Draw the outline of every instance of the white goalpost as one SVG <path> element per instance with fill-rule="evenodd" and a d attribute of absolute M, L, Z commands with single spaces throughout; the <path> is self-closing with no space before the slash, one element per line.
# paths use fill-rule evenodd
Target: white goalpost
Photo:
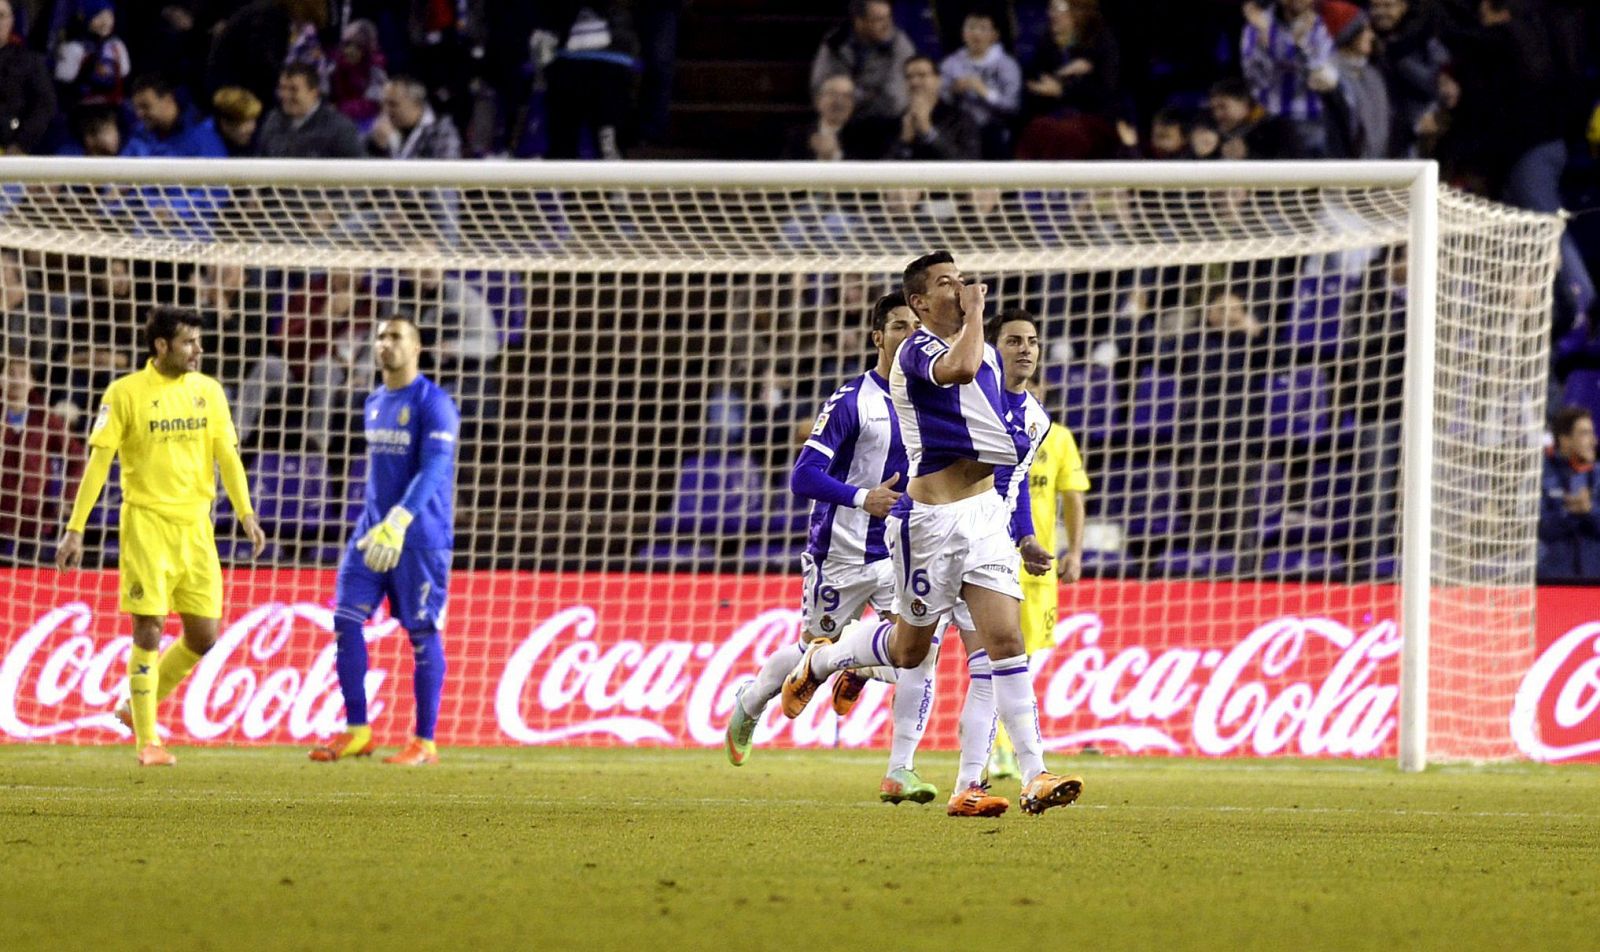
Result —
<path fill-rule="evenodd" d="M 1533 590 L 1550 303 L 1563 222 L 1451 191 L 1430 162 L 796 164 L 419 162 L 0 158 L 0 299 L 10 425 L 17 434 L 0 479 L 0 736 L 109 742 L 120 735 L 105 713 L 119 681 L 114 485 L 91 521 L 91 572 L 66 577 L 49 568 L 97 394 L 112 377 L 142 365 L 141 312 L 155 302 L 194 307 L 207 317 L 205 366 L 227 389 L 271 545 L 256 553 L 231 538 L 231 510 L 219 494 L 218 523 L 228 577 L 226 635 L 172 709 L 173 730 L 198 740 L 299 742 L 339 723 L 326 628 L 332 574 L 364 477 L 359 401 L 373 385 L 370 344 L 374 322 L 401 313 L 424 327 L 429 372 L 456 395 L 465 423 L 457 491 L 458 547 L 446 633 L 452 673 L 440 724 L 444 743 L 719 743 L 734 684 L 791 635 L 808 512 L 787 493 L 787 469 L 823 398 L 867 364 L 866 316 L 913 256 L 941 247 L 990 284 L 993 308 L 1026 307 L 1041 324 L 1046 407 L 1076 434 L 1091 478 L 1083 582 L 1063 586 L 1056 646 L 1034 660 L 1043 724 L 1052 747 L 1130 752 L 1395 756 L 1408 772 L 1435 760 L 1515 758 L 1508 718 L 1517 685 L 1533 659 Z M 882 690 L 873 687 L 859 714 L 764 720 L 758 742 L 800 745 L 884 743 Z M 382 617 L 371 628 L 378 699 L 404 712 L 406 654 Z M 928 743 L 953 747 L 958 689 L 943 682 Z"/>

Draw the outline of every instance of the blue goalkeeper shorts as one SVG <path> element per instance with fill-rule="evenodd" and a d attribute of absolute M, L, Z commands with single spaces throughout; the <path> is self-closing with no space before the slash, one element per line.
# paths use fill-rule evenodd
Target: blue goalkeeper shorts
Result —
<path fill-rule="evenodd" d="M 390 612 L 408 632 L 420 631 L 438 627 L 445 608 L 452 553 L 446 549 L 402 549 L 398 564 L 389 572 L 381 575 L 368 568 L 353 541 L 345 550 L 336 578 L 335 614 L 365 622 L 370 618 L 384 598 L 388 598 Z"/>

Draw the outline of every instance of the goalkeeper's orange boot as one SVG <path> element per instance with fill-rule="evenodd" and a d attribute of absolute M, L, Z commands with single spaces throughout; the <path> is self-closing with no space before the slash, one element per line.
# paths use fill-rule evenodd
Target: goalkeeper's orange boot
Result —
<path fill-rule="evenodd" d="M 157 743 L 146 745 L 138 751 L 137 757 L 139 766 L 173 766 L 176 762 L 175 756 L 162 745 Z"/>
<path fill-rule="evenodd" d="M 990 794 L 986 783 L 975 783 L 953 794 L 947 805 L 947 815 L 954 817 L 997 817 L 1009 810 L 1010 802 L 1006 798 Z"/>
<path fill-rule="evenodd" d="M 1037 815 L 1051 808 L 1072 803 L 1081 795 L 1083 783 L 1081 778 L 1069 775 L 1065 776 L 1042 772 L 1024 785 L 1019 804 L 1025 813 Z"/>
<path fill-rule="evenodd" d="M 809 703 L 822 681 L 813 675 L 811 663 L 816 652 L 832 643 L 826 640 L 819 640 L 811 643 L 800 661 L 785 678 L 782 686 L 781 699 L 782 709 L 785 716 L 791 719 L 798 717 Z"/>
<path fill-rule="evenodd" d="M 433 742 L 413 737 L 399 753 L 383 758 L 383 763 L 410 766 L 436 765 L 439 761 L 436 747 Z"/>
<path fill-rule="evenodd" d="M 868 680 L 851 670 L 840 671 L 835 679 L 832 691 L 832 708 L 839 717 L 847 716 L 856 704 Z"/>
<path fill-rule="evenodd" d="M 309 758 L 316 762 L 334 762 L 347 757 L 367 757 L 374 753 L 376 745 L 369 730 L 359 734 L 348 731 L 338 734 L 309 751 Z"/>

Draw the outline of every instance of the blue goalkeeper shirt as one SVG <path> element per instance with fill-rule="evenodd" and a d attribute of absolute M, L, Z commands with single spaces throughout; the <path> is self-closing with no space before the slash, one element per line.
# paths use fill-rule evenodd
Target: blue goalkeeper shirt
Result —
<path fill-rule="evenodd" d="M 407 549 L 453 549 L 453 508 L 455 463 L 459 432 L 459 414 L 449 393 L 421 375 L 405 387 L 395 391 L 381 386 L 368 397 L 364 406 L 365 439 L 369 458 L 364 510 L 352 536 L 359 539 L 371 526 L 383 520 L 392 507 L 400 504 L 415 517 L 405 536 Z"/>

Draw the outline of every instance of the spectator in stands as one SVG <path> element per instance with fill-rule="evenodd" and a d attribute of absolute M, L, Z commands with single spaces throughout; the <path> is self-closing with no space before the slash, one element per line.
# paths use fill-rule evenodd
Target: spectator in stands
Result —
<path fill-rule="evenodd" d="M 639 61 L 639 42 L 632 25 L 631 5 L 623 0 L 592 1 L 582 4 L 568 0 L 554 5 L 559 11 L 553 32 L 564 39 L 545 69 L 550 158 L 596 157 L 608 160 L 621 159 L 632 135 L 633 105 Z"/>
<path fill-rule="evenodd" d="M 30 154 L 39 150 L 56 112 L 56 95 L 46 63 L 40 55 L 26 47 L 22 36 L 16 32 L 16 20 L 12 0 L 0 0 L 0 154 Z"/>
<path fill-rule="evenodd" d="M 908 102 L 903 67 L 916 51 L 911 42 L 895 24 L 891 4 L 885 0 L 851 0 L 849 7 L 850 22 L 839 26 L 826 35 L 812 62 L 810 84 L 814 97 L 820 96 L 823 82 L 840 74 L 851 79 L 855 96 L 855 115 L 864 121 L 896 121 L 903 113 Z"/>
<path fill-rule="evenodd" d="M 228 152 L 212 120 L 203 118 L 194 107 L 181 105 L 174 88 L 164 77 L 148 73 L 135 80 L 131 87 L 131 100 L 136 119 L 123 150 L 124 156 L 168 158 L 191 157 L 226 157 Z"/>
<path fill-rule="evenodd" d="M 70 321 L 72 338 L 57 345 L 50 361 L 50 379 L 52 407 L 74 425 L 79 417 L 90 410 L 94 399 L 115 377 L 134 369 L 136 325 L 134 278 L 129 262 L 123 259 L 98 259 L 90 259 L 87 293 L 72 302 Z"/>
<path fill-rule="evenodd" d="M 212 107 L 216 129 L 221 136 L 230 157 L 250 156 L 256 154 L 255 139 L 263 104 L 249 90 L 234 85 L 216 90 L 212 97 Z"/>
<path fill-rule="evenodd" d="M 932 58 L 918 55 L 908 60 L 904 70 L 908 93 L 908 106 L 900 121 L 899 135 L 892 145 L 889 157 L 900 160 L 967 160 L 980 158 L 981 141 L 978 127 L 969 114 L 941 97 L 941 79 Z"/>
<path fill-rule="evenodd" d="M 1087 159 L 1111 157 L 1117 146 L 1115 123 L 1119 110 L 1119 50 L 1101 15 L 1097 0 L 1051 0 L 1048 10 L 1049 34 L 1039 42 L 1025 72 L 1027 94 L 1024 104 L 1025 125 L 1017 146 L 1018 159 Z"/>
<path fill-rule="evenodd" d="M 54 476 L 61 490 L 76 483 L 84 454 L 78 442 L 71 435 L 66 421 L 45 408 L 31 362 L 22 357 L 4 357 L 3 377 L 0 381 L 0 474 L 0 545 L 6 540 L 16 540 L 10 552 L 0 547 L 0 560 L 9 559 L 18 563 L 34 561 L 43 542 L 54 534 L 59 521 L 61 496 L 47 492 Z"/>
<path fill-rule="evenodd" d="M 876 159 L 884 156 L 886 144 L 879 134 L 883 124 L 860 120 L 854 116 L 856 98 L 852 82 L 848 76 L 836 75 L 825 80 L 818 88 L 815 99 L 816 119 L 789 130 L 780 155 L 783 159 L 831 161 L 846 159 Z"/>
<path fill-rule="evenodd" d="M 209 60 L 206 87 L 211 92 L 226 86 L 242 86 L 263 102 L 271 101 L 285 66 L 311 55 L 305 42 L 328 24 L 328 0 L 253 0 L 232 14 L 218 29 Z"/>
<path fill-rule="evenodd" d="M 278 392 L 291 380 L 280 342 L 268 340 L 264 299 L 243 266 L 232 263 L 200 266 L 190 278 L 194 305 L 205 321 L 207 349 L 217 357 L 213 372 L 228 393 L 240 442 L 247 445 L 260 426 L 270 393 Z"/>
<path fill-rule="evenodd" d="M 1022 84 L 1020 67 L 999 42 L 999 33 L 992 14 L 972 11 L 965 19 L 963 26 L 963 47 L 946 57 L 939 67 L 944 91 L 979 127 L 984 159 L 1010 158 L 1011 153 L 1011 125 L 1021 105 Z"/>
<path fill-rule="evenodd" d="M 5 347 L 4 355 L 30 357 L 37 362 L 48 357 L 52 340 L 52 323 L 47 315 L 47 311 L 29 286 L 26 273 L 15 253 L 0 253 L 0 332 L 4 333 Z"/>
<path fill-rule="evenodd" d="M 1147 156 L 1156 160 L 1189 159 L 1198 157 L 1190 150 L 1189 139 L 1181 114 L 1175 109 L 1169 107 L 1159 111 L 1152 117 Z"/>
<path fill-rule="evenodd" d="M 1197 160 L 1221 159 L 1221 137 L 1213 120 L 1209 115 L 1196 116 L 1187 129 L 1189 148 L 1193 158 Z"/>
<path fill-rule="evenodd" d="M 1539 524 L 1540 552 L 1538 569 L 1540 580 L 1600 580 L 1600 472 L 1596 471 L 1596 432 L 1590 412 L 1582 407 L 1567 407 L 1557 414 L 1554 431 L 1556 446 L 1547 453 L 1544 466 Z"/>
<path fill-rule="evenodd" d="M 1288 158 L 1294 155 L 1295 132 L 1282 117 L 1270 114 L 1258 104 L 1244 80 L 1224 79 L 1210 87 L 1209 108 L 1220 142 L 1218 152 L 1221 158 L 1235 160 Z"/>
<path fill-rule="evenodd" d="M 437 115 L 429 102 L 426 88 L 420 81 L 404 76 L 397 76 L 387 81 L 382 94 L 382 112 L 375 121 L 368 136 L 368 151 L 375 156 L 399 159 L 461 159 L 461 139 L 450 117 Z"/>
<path fill-rule="evenodd" d="M 116 14 L 111 0 L 82 0 L 71 37 L 60 45 L 56 52 L 55 79 L 60 85 L 60 103 L 70 111 L 83 106 L 120 106 L 124 99 L 124 83 L 131 71 L 131 62 L 127 46 L 116 34 Z"/>
<path fill-rule="evenodd" d="M 277 88 L 278 107 L 266 116 L 258 132 L 258 149 L 262 156 L 276 158 L 356 158 L 365 154 L 360 135 L 353 123 L 323 100 L 319 90 L 319 76 L 316 67 L 296 62 L 286 67 L 280 76 Z"/>
<path fill-rule="evenodd" d="M 1437 25 L 1430 13 L 1410 0 L 1371 0 L 1369 14 L 1377 39 L 1373 59 L 1385 77 L 1391 105 L 1395 113 L 1390 153 L 1396 156 L 1416 156 L 1418 132 L 1424 128 L 1426 118 L 1438 108 L 1440 75 L 1449 61 L 1448 52 L 1437 37 Z"/>
<path fill-rule="evenodd" d="M 377 28 L 369 19 L 352 20 L 344 29 L 339 48 L 328 77 L 329 100 L 363 132 L 369 130 L 378 117 L 382 108 L 383 94 L 388 79 L 384 53 L 379 44 Z"/>
<path fill-rule="evenodd" d="M 59 155 L 108 157 L 120 155 L 123 147 L 123 137 L 116 110 L 110 107 L 90 107 L 80 111 L 71 122 L 71 138 L 58 149 Z"/>
<path fill-rule="evenodd" d="M 304 289 L 287 297 L 281 338 L 291 378 L 305 384 L 303 432 L 317 450 L 327 450 L 334 430 L 332 397 L 337 384 L 343 384 L 344 375 L 332 372 L 339 360 L 335 352 L 365 338 L 370 334 L 373 314 L 372 299 L 365 276 L 348 269 L 332 269 L 325 274 L 312 275 Z M 301 399 L 292 400 L 297 409 Z"/>
<path fill-rule="evenodd" d="M 1246 0 L 1243 7 L 1246 24 L 1241 35 L 1241 66 L 1253 96 L 1269 114 L 1287 120 L 1293 133 L 1291 153 L 1304 157 L 1318 157 L 1324 153 L 1325 129 L 1321 95 L 1334 89 L 1338 79 L 1333 60 L 1333 40 L 1314 8 L 1314 0 L 1278 0 L 1277 6 L 1267 6 L 1257 0 Z"/>
<path fill-rule="evenodd" d="M 1338 74 L 1337 86 L 1323 97 L 1326 123 L 1326 155 L 1333 158 L 1378 159 L 1390 157 L 1394 119 L 1385 78 L 1372 60 L 1376 35 L 1365 12 L 1345 0 L 1326 0 L 1321 13 L 1335 43 L 1334 63 Z"/>

